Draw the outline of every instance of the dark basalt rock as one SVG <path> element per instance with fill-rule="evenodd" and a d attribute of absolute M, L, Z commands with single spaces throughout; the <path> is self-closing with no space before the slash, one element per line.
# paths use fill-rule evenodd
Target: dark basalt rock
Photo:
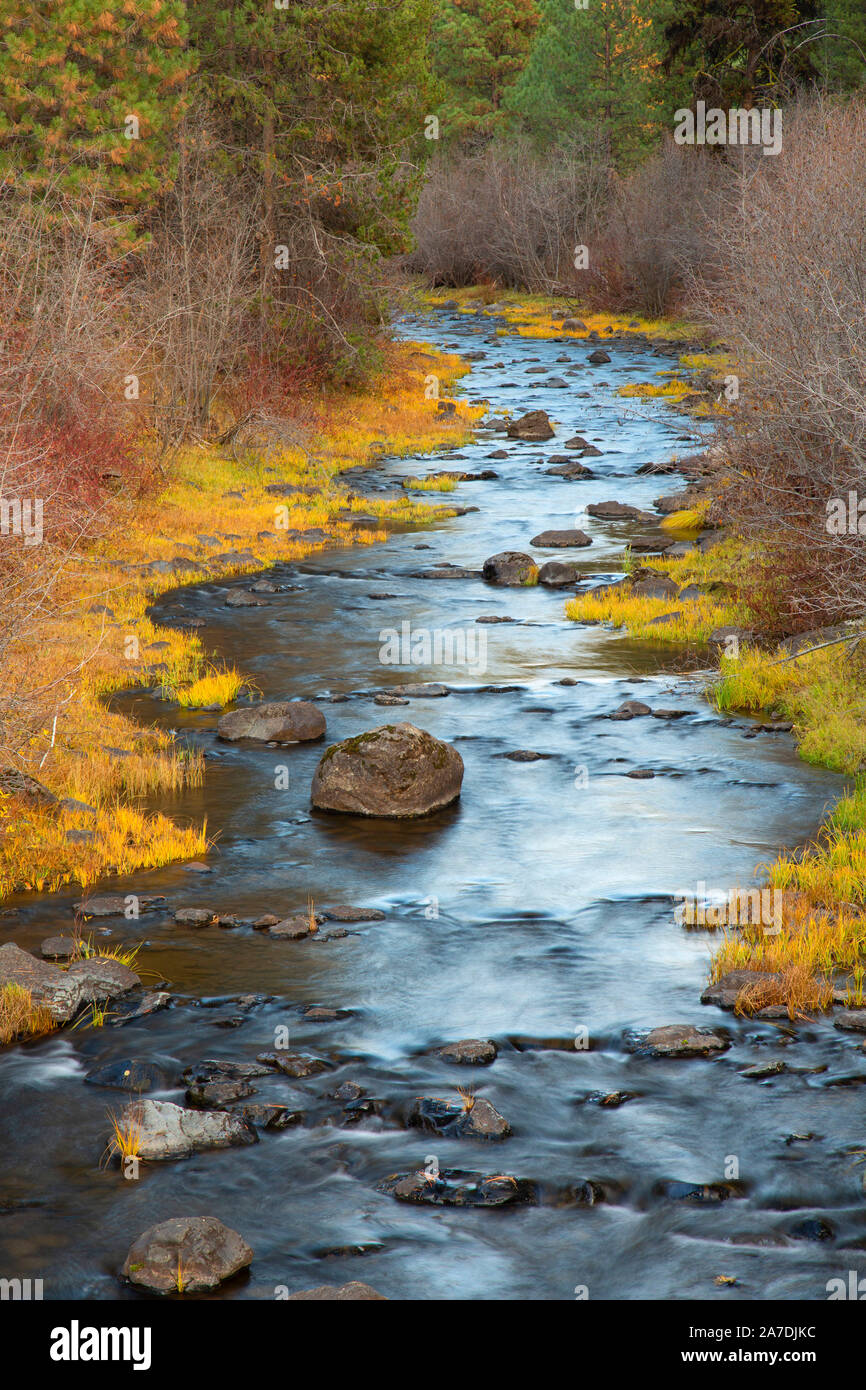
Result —
<path fill-rule="evenodd" d="M 188 1105 L 205 1110 L 213 1110 L 224 1109 L 234 1102 L 248 1097 L 256 1093 L 256 1089 L 246 1080 L 239 1079 L 208 1082 L 190 1086 L 186 1093 L 186 1101 Z"/>
<path fill-rule="evenodd" d="M 122 1090 L 139 1094 L 166 1086 L 168 1079 L 166 1072 L 157 1064 L 128 1059 L 121 1059 L 92 1070 L 85 1075 L 84 1080 L 88 1084 L 106 1088 Z"/>
<path fill-rule="evenodd" d="M 662 1179 L 653 1185 L 653 1196 L 700 1205 L 713 1205 L 726 1201 L 733 1197 L 739 1197 L 744 1194 L 738 1184 L 714 1182 L 703 1184 L 671 1179 Z"/>
<path fill-rule="evenodd" d="M 413 1103 L 407 1119 L 408 1126 L 426 1130 L 441 1136 L 456 1138 L 474 1138 L 488 1140 L 501 1140 L 511 1133 L 509 1124 L 490 1102 L 478 1098 L 471 1105 L 434 1097 L 418 1097 Z"/>
<path fill-rule="evenodd" d="M 390 1175 L 379 1184 L 379 1190 L 403 1202 L 439 1206 L 499 1207 L 516 1203 L 536 1203 L 538 1191 L 532 1182 L 507 1175 L 486 1176 L 482 1174 L 460 1170 L 442 1170 L 436 1177 L 423 1172 Z"/>
<path fill-rule="evenodd" d="M 582 530 L 575 528 L 574 529 L 550 530 L 542 532 L 532 538 L 531 544 L 543 548 L 578 548 L 592 545 L 592 539 Z"/>
<path fill-rule="evenodd" d="M 296 1079 L 306 1079 L 319 1074 L 329 1069 L 330 1064 L 322 1059 L 303 1054 L 298 1054 L 278 1052 L 265 1052 L 257 1055 L 257 1060 L 277 1068 L 286 1075 Z"/>
<path fill-rule="evenodd" d="M 643 702 L 629 699 L 625 701 L 614 711 L 608 716 L 610 720 L 626 721 L 636 717 L 647 716 L 652 714 L 651 708 Z"/>
<path fill-rule="evenodd" d="M 440 1049 L 438 1055 L 444 1060 L 463 1065 L 490 1065 L 497 1057 L 497 1048 L 494 1042 L 490 1040 L 472 1039 L 465 1039 L 447 1045 Z"/>
<path fill-rule="evenodd" d="M 314 775 L 311 791 L 312 805 L 318 809 L 331 812 L 398 819 L 426 816 L 451 804 L 459 798 L 464 770 L 462 757 L 454 747 L 409 723 L 385 726 L 334 745 L 325 752 Z"/>
<path fill-rule="evenodd" d="M 502 586 L 526 587 L 536 584 L 538 579 L 538 568 L 532 557 L 524 553 L 508 551 L 498 553 L 484 561 L 482 575 L 485 581 L 492 584 Z"/>
<path fill-rule="evenodd" d="M 554 433 L 547 413 L 541 410 L 535 410 L 526 413 L 508 424 L 507 433 L 509 437 L 527 442 L 543 442 L 553 437 Z"/>

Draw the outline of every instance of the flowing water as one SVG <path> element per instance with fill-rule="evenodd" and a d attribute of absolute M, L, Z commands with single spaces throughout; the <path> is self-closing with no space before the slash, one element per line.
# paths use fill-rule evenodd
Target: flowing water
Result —
<path fill-rule="evenodd" d="M 758 865 L 811 835 L 842 786 L 835 777 L 797 761 L 789 735 L 749 735 L 748 720 L 719 716 L 684 675 L 682 652 L 565 619 L 562 590 L 489 587 L 479 579 L 418 577 L 441 561 L 475 570 L 498 550 L 526 550 L 540 530 L 581 525 L 594 539 L 589 550 L 536 552 L 537 558 L 577 558 L 588 576 L 615 576 L 630 528 L 582 516 L 586 503 L 612 498 L 644 506 L 682 480 L 636 475 L 639 465 L 689 451 L 687 422 L 659 402 L 624 401 L 615 391 L 665 365 L 648 350 L 613 344 L 610 366 L 588 368 L 586 345 L 493 336 L 488 320 L 443 312 L 400 326 L 406 336 L 485 352 L 461 386 L 496 409 L 547 409 L 560 424 L 548 445 L 515 444 L 487 436 L 442 458 L 382 461 L 365 485 L 394 492 L 405 473 L 494 467 L 497 479 L 462 484 L 448 501 L 479 509 L 426 528 L 397 529 L 383 545 L 328 550 L 270 572 L 287 589 L 256 610 L 224 608 L 226 590 L 250 578 L 184 588 L 162 598 L 156 618 L 205 617 L 204 643 L 254 677 L 266 699 L 319 698 L 331 741 L 404 718 L 457 745 L 466 764 L 461 801 L 431 819 L 399 824 L 312 813 L 308 792 L 321 744 L 282 749 L 217 743 L 214 712 L 181 712 L 142 693 L 125 699 L 140 721 L 171 725 L 207 752 L 207 784 L 161 804 L 175 817 L 206 818 L 217 840 L 206 877 L 177 866 L 106 885 L 106 891 L 165 893 L 170 907 L 209 906 L 247 918 L 339 904 L 378 906 L 386 918 L 349 927 L 346 937 L 279 942 L 251 929 L 177 927 L 169 912 L 111 924 L 113 940 L 142 940 L 141 966 L 169 983 L 174 1007 L 122 1027 L 80 1028 L 0 1055 L 0 1273 L 44 1278 L 46 1297 L 135 1298 L 115 1277 L 133 1237 L 170 1215 L 214 1214 L 241 1232 L 256 1253 L 251 1275 L 218 1296 L 272 1299 L 275 1290 L 362 1279 L 392 1298 L 569 1299 L 580 1285 L 595 1299 L 824 1299 L 826 1280 L 866 1265 L 862 1172 L 851 1152 L 865 1137 L 860 1105 L 866 1062 L 856 1043 L 823 1021 L 792 1026 L 744 1021 L 699 1004 L 712 939 L 675 924 L 672 895 L 757 881 Z M 251 1061 L 287 1025 L 292 1048 L 329 1059 L 333 1069 L 308 1081 L 263 1077 L 258 1095 L 305 1111 L 303 1125 L 262 1136 L 255 1146 L 144 1167 L 136 1183 L 101 1163 L 109 1110 L 120 1110 L 124 1095 L 83 1082 L 91 1068 L 122 1057 L 159 1062 L 165 1071 L 164 1099 L 183 1100 L 182 1069 L 205 1057 Z M 538 1183 L 539 1203 L 496 1210 L 404 1206 L 376 1189 L 386 1175 L 420 1169 L 432 1154 L 442 1168 L 511 1173 Z M 508 1118 L 514 1133 L 500 1145 L 432 1137 L 402 1124 L 414 1096 L 452 1096 L 469 1082 Z M 382 664 L 383 633 L 402 626 L 486 636 L 486 668 Z M 715 1060 L 653 1060 L 627 1051 L 626 1031 L 680 1021 L 725 1028 L 734 1045 Z M 73 894 L 22 898 L 2 934 L 29 949 L 70 922 Z M 566 481 L 542 470 L 576 430 L 599 446 L 592 480 Z M 738 1163 L 739 1194 L 722 1204 L 687 1204 L 658 1189 L 660 1181 L 721 1182 L 730 1176 Z M 486 1069 L 448 1065 L 434 1048 L 461 1038 L 494 1038 L 499 1058 Z M 451 693 L 381 709 L 372 694 L 397 682 L 444 681 Z M 607 714 L 628 697 L 688 712 L 679 720 L 608 721 Z M 357 1081 L 380 1105 L 354 1119 L 330 1095 L 343 1080 Z M 760 1083 L 742 1078 L 745 1066 L 784 1060 L 788 1070 Z M 584 1206 L 574 1196 L 585 1179 L 604 1185 L 608 1201 Z M 308 1003 L 350 1011 L 335 1022 L 304 1022 Z M 618 1109 L 585 1102 L 589 1094 L 632 1092 Z M 546 386 L 539 364 L 567 380 L 568 389 Z M 514 618 L 510 624 L 475 624 L 483 614 Z M 505 757 L 518 749 L 545 755 L 532 762 Z M 634 768 L 653 769 L 652 781 L 628 778 Z"/>

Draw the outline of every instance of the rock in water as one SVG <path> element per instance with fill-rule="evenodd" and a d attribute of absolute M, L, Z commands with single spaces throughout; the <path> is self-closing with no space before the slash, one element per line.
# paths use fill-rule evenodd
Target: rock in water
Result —
<path fill-rule="evenodd" d="M 96 956 L 73 964 L 66 970 L 33 956 L 9 941 L 0 948 L 0 988 L 8 984 L 16 984 L 30 991 L 33 1003 L 46 1005 L 57 1025 L 67 1024 L 84 1004 L 103 1003 L 127 993 L 141 983 L 137 975 L 118 960 Z"/>
<path fill-rule="evenodd" d="M 546 530 L 531 539 L 531 544 L 543 548 L 561 548 L 584 547 L 592 544 L 591 538 L 582 530 L 581 529 Z"/>
<path fill-rule="evenodd" d="M 147 1161 L 169 1160 L 210 1149 L 220 1149 L 257 1142 L 257 1136 L 240 1117 L 222 1111 L 190 1110 L 169 1102 L 144 1100 L 131 1103 L 124 1109 L 118 1123 L 125 1132 L 136 1137 L 135 1156 Z"/>
<path fill-rule="evenodd" d="M 245 738 L 268 742 L 282 743 L 312 741 L 324 736 L 326 728 L 325 717 L 315 705 L 307 701 L 290 701 L 265 703 L 235 710 L 223 716 L 218 723 L 217 732 L 221 739 L 234 741 Z"/>
<path fill-rule="evenodd" d="M 553 437 L 554 433 L 547 413 L 542 410 L 535 410 L 526 413 L 507 426 L 508 437 L 529 442 L 543 442 Z"/>
<path fill-rule="evenodd" d="M 520 552 L 501 552 L 485 560 L 482 571 L 484 580 L 489 583 L 502 586 L 532 586 L 538 582 L 538 568 L 531 556 Z"/>
<path fill-rule="evenodd" d="M 386 1296 L 377 1292 L 368 1284 L 358 1281 L 352 1281 L 343 1285 L 323 1285 L 289 1294 L 287 1301 L 371 1301 L 376 1300 L 387 1301 Z"/>
<path fill-rule="evenodd" d="M 254 1254 L 239 1234 L 213 1217 L 176 1217 L 152 1227 L 139 1236 L 130 1249 L 121 1272 L 124 1278 L 156 1293 L 199 1292 L 212 1289 L 250 1265 Z"/>
<path fill-rule="evenodd" d="M 327 748 L 314 775 L 311 791 L 312 806 L 324 811 L 389 818 L 411 818 L 427 815 L 454 802 L 460 794 L 464 769 L 463 760 L 455 748 L 409 723 L 384 726 Z"/>

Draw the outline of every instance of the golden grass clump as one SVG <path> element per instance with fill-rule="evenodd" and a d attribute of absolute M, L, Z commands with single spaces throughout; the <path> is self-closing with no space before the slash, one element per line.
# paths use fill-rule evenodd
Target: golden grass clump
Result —
<path fill-rule="evenodd" d="M 57 1025 L 47 1005 L 34 1001 L 30 990 L 16 983 L 9 983 L 0 988 L 0 1045 L 27 1038 L 40 1036 L 54 1030 Z"/>
<path fill-rule="evenodd" d="M 81 802 L 92 811 L 41 805 L 0 793 L 0 899 L 19 889 L 53 891 L 72 881 L 85 886 L 110 873 L 126 873 L 200 855 L 207 849 L 206 828 L 176 824 L 164 814 L 148 814 L 131 803 L 145 796 L 168 797 L 201 783 L 205 770 L 200 754 L 184 750 L 170 732 L 143 729 L 105 704 L 115 692 L 135 686 L 158 686 L 185 709 L 230 704 L 246 685 L 242 672 L 210 666 L 195 631 L 156 625 L 146 611 L 154 598 L 178 585 L 261 569 L 274 562 L 303 557 L 328 543 L 369 543 L 386 538 L 385 521 L 425 522 L 439 513 L 430 504 L 404 497 L 399 502 L 350 500 L 339 474 L 384 451 L 401 456 L 464 443 L 482 410 L 458 399 L 454 413 L 440 412 L 427 387 L 434 376 L 442 390 L 467 370 L 458 358 L 416 343 L 386 345 L 380 379 L 365 390 L 322 392 L 311 405 L 304 444 L 246 449 L 236 457 L 218 445 L 194 445 L 177 451 L 160 487 L 142 497 L 113 496 L 102 527 L 62 569 L 43 623 L 19 641 L 0 673 L 0 695 L 26 688 L 37 693 L 45 725 L 19 748 L 3 750 L 58 798 Z M 383 525 L 355 529 L 343 512 L 371 512 Z M 275 481 L 308 489 L 282 497 L 265 491 Z M 164 572 L 150 570 L 151 563 L 181 561 L 186 568 Z M 304 539 L 314 527 L 325 531 L 326 539 Z"/>

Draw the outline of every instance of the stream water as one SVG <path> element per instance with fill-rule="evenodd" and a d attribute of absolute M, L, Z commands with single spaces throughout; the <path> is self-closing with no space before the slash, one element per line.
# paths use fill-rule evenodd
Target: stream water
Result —
<path fill-rule="evenodd" d="M 322 745 L 278 749 L 217 743 L 214 712 L 181 712 L 140 692 L 125 702 L 141 721 L 171 725 L 207 752 L 206 784 L 160 804 L 177 818 L 206 816 L 216 842 L 207 876 L 177 866 L 104 885 L 107 892 L 165 893 L 170 911 L 112 923 L 112 940 L 142 940 L 141 967 L 169 983 L 175 1006 L 122 1027 L 80 1028 L 0 1054 L 0 1273 L 43 1278 L 46 1297 L 137 1298 L 116 1276 L 130 1243 L 142 1230 L 173 1215 L 214 1214 L 239 1231 L 256 1252 L 251 1274 L 218 1297 L 271 1299 L 275 1290 L 362 1279 L 393 1299 L 570 1299 L 584 1285 L 592 1299 L 825 1299 L 827 1279 L 866 1269 L 863 1174 L 849 1151 L 865 1140 L 861 1106 L 866 1060 L 855 1041 L 822 1022 L 783 1026 L 745 1021 L 700 1005 L 712 938 L 674 923 L 673 894 L 758 881 L 758 865 L 813 834 L 842 784 L 797 759 L 789 735 L 751 736 L 747 719 L 721 717 L 682 674 L 682 653 L 565 619 L 563 590 L 489 587 L 479 578 L 418 577 L 441 561 L 478 571 L 487 555 L 511 549 L 578 561 L 588 577 L 615 576 L 630 527 L 585 517 L 586 503 L 614 498 L 646 507 L 682 480 L 636 475 L 641 464 L 689 451 L 687 421 L 660 402 L 623 401 L 616 388 L 651 377 L 663 363 L 648 350 L 613 344 L 610 366 L 588 367 L 586 345 L 494 336 L 490 320 L 443 311 L 399 326 L 406 336 L 484 353 L 461 388 L 497 410 L 546 409 L 557 422 L 557 438 L 540 447 L 488 436 L 438 457 L 382 461 L 365 485 L 394 491 L 405 473 L 493 467 L 498 478 L 462 484 L 448 500 L 479 509 L 426 528 L 396 529 L 385 544 L 330 550 L 268 572 L 285 589 L 256 610 L 226 609 L 226 591 L 250 577 L 176 590 L 160 601 L 156 618 L 205 617 L 204 644 L 252 675 L 266 699 L 318 698 L 328 721 L 328 742 L 404 718 L 457 745 L 466 765 L 461 801 L 433 818 L 401 824 L 312 813 L 308 789 Z M 144 1167 L 136 1183 L 101 1163 L 109 1110 L 120 1110 L 125 1096 L 84 1082 L 91 1069 L 122 1057 L 159 1062 L 166 1074 L 159 1098 L 182 1101 L 181 1070 L 205 1057 L 252 1061 L 288 1025 L 293 1049 L 329 1059 L 334 1069 L 307 1081 L 263 1077 L 258 1095 L 305 1111 L 304 1124 L 262 1136 L 255 1146 Z M 376 1189 L 386 1175 L 418 1169 L 434 1153 L 441 1167 L 515 1175 L 538 1183 L 539 1203 L 495 1210 L 404 1206 Z M 314 903 L 377 906 L 386 916 L 297 944 L 251 930 L 175 926 L 174 909 L 209 905 L 245 918 L 301 911 Z M 421 1134 L 401 1122 L 416 1095 L 449 1096 L 469 1082 L 508 1118 L 514 1133 L 499 1145 Z M 382 664 L 384 630 L 485 634 L 486 668 Z M 625 1032 L 679 1021 L 725 1028 L 734 1045 L 716 1060 L 653 1060 L 627 1051 Z M 71 921 L 72 894 L 22 897 L 1 934 L 30 950 Z M 576 430 L 600 447 L 591 479 L 567 481 L 543 470 Z M 740 1192 L 721 1205 L 680 1202 L 659 1182 L 723 1182 L 738 1161 Z M 494 1039 L 500 1052 L 492 1067 L 458 1067 L 435 1056 L 436 1047 L 463 1038 Z M 444 681 L 450 694 L 380 709 L 372 694 L 399 682 Z M 529 542 L 540 530 L 578 525 L 594 538 L 587 550 L 541 552 Z M 688 713 L 678 721 L 605 717 L 628 696 Z M 330 1095 L 347 1079 L 382 1104 L 353 1118 Z M 742 1078 L 744 1067 L 784 1059 L 788 1070 L 760 1083 Z M 586 1207 L 574 1195 L 587 1178 L 604 1185 L 609 1200 Z M 304 1022 L 308 1003 L 350 1011 L 334 1022 Z M 585 1102 L 592 1092 L 632 1092 L 618 1109 Z M 544 754 L 534 762 L 508 759 L 517 749 Z M 289 770 L 288 789 L 275 788 L 279 764 Z M 548 387 L 538 365 L 569 384 Z M 514 623 L 476 624 L 485 615 L 515 618 Z M 628 778 L 634 768 L 653 769 L 653 780 Z"/>

